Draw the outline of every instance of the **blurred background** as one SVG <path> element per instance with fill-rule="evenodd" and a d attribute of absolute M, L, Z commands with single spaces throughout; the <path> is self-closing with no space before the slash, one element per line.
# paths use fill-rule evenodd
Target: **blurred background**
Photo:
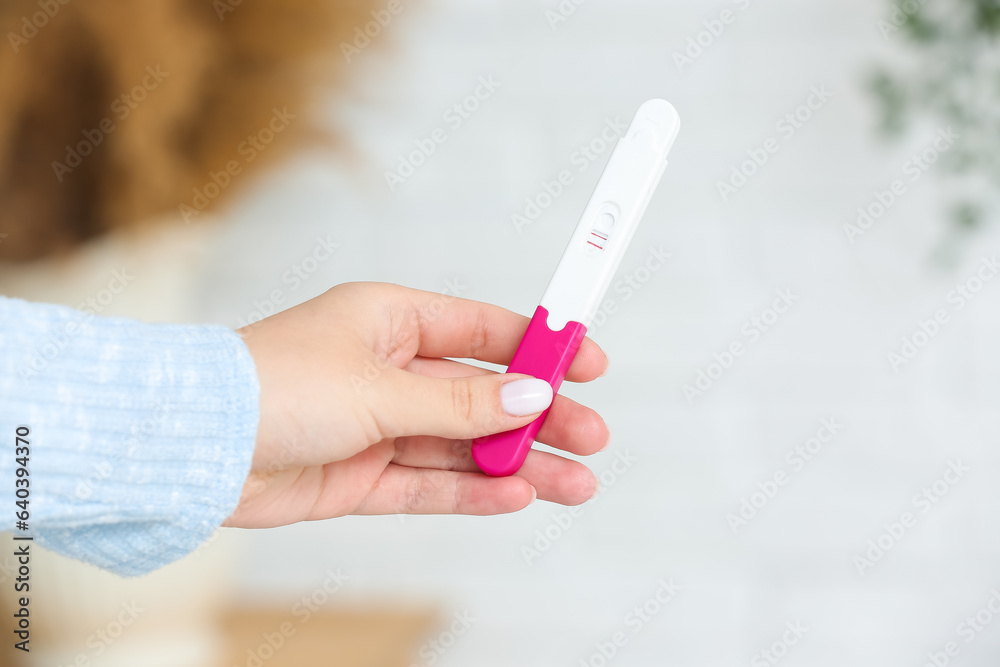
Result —
<path fill-rule="evenodd" d="M 994 666 L 1000 658 L 1000 409 L 1000 293 L 997 214 L 1000 5 L 988 0 L 768 0 L 375 0 L 371 3 L 160 0 L 152 3 L 4 2 L 0 63 L 0 293 L 154 321 L 209 322 L 239 327 L 351 280 L 388 281 L 532 312 L 618 136 L 641 102 L 657 96 L 673 102 L 683 122 L 666 174 L 591 333 L 611 357 L 610 373 L 592 386 L 564 386 L 564 393 L 601 411 L 613 434 L 609 450 L 588 460 L 603 483 L 599 496 L 574 511 L 543 503 L 503 517 L 353 517 L 265 531 L 225 530 L 191 557 L 141 580 L 123 580 L 49 554 L 35 564 L 37 645 L 18 665 L 478 665 L 943 665 Z M 13 557 L 0 561 L 0 594 L 10 604 Z"/>

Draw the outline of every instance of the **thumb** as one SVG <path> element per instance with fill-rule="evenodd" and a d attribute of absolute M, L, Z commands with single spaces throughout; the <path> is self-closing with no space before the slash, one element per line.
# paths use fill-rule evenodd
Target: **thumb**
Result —
<path fill-rule="evenodd" d="M 549 407 L 553 399 L 553 389 L 547 381 L 520 374 L 497 374 L 452 378 L 433 378 L 399 370 L 390 375 L 380 392 L 382 417 L 379 421 L 383 435 L 387 437 L 399 437 L 411 435 L 428 435 L 456 439 L 469 439 L 515 429 L 530 423 Z"/>

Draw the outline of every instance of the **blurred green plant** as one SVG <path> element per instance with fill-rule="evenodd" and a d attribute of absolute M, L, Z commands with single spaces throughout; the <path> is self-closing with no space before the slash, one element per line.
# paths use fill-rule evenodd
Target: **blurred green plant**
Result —
<path fill-rule="evenodd" d="M 881 114 L 880 130 L 887 136 L 899 136 L 912 127 L 924 122 L 953 127 L 960 137 L 954 148 L 940 158 L 940 166 L 960 194 L 955 195 L 949 211 L 952 237 L 981 228 L 987 222 L 1000 182 L 1000 0 L 895 0 L 877 27 L 888 42 L 898 42 L 903 47 L 893 65 L 879 67 L 869 81 L 870 89 L 880 102 Z"/>

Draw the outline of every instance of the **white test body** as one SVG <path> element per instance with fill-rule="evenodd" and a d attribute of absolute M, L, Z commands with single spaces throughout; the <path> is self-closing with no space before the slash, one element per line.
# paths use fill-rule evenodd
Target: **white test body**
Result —
<path fill-rule="evenodd" d="M 646 102 L 640 107 L 625 134 L 617 143 L 565 252 L 539 304 L 548 311 L 547 325 L 553 331 L 561 331 L 568 322 L 578 322 L 589 328 L 667 165 L 667 156 L 679 131 L 680 123 L 679 115 L 671 104 L 661 99 L 655 99 Z"/>

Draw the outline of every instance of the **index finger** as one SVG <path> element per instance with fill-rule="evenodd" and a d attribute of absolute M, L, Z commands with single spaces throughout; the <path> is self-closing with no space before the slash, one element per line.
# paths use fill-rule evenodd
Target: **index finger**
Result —
<path fill-rule="evenodd" d="M 419 332 L 418 355 L 435 358 L 444 357 L 467 358 L 508 366 L 529 324 L 529 318 L 498 306 L 458 297 L 419 290 L 406 290 L 405 297 L 412 308 Z M 606 371 L 609 361 L 602 349 L 590 338 L 585 337 L 565 377 L 571 382 L 585 382 L 595 379 Z"/>

